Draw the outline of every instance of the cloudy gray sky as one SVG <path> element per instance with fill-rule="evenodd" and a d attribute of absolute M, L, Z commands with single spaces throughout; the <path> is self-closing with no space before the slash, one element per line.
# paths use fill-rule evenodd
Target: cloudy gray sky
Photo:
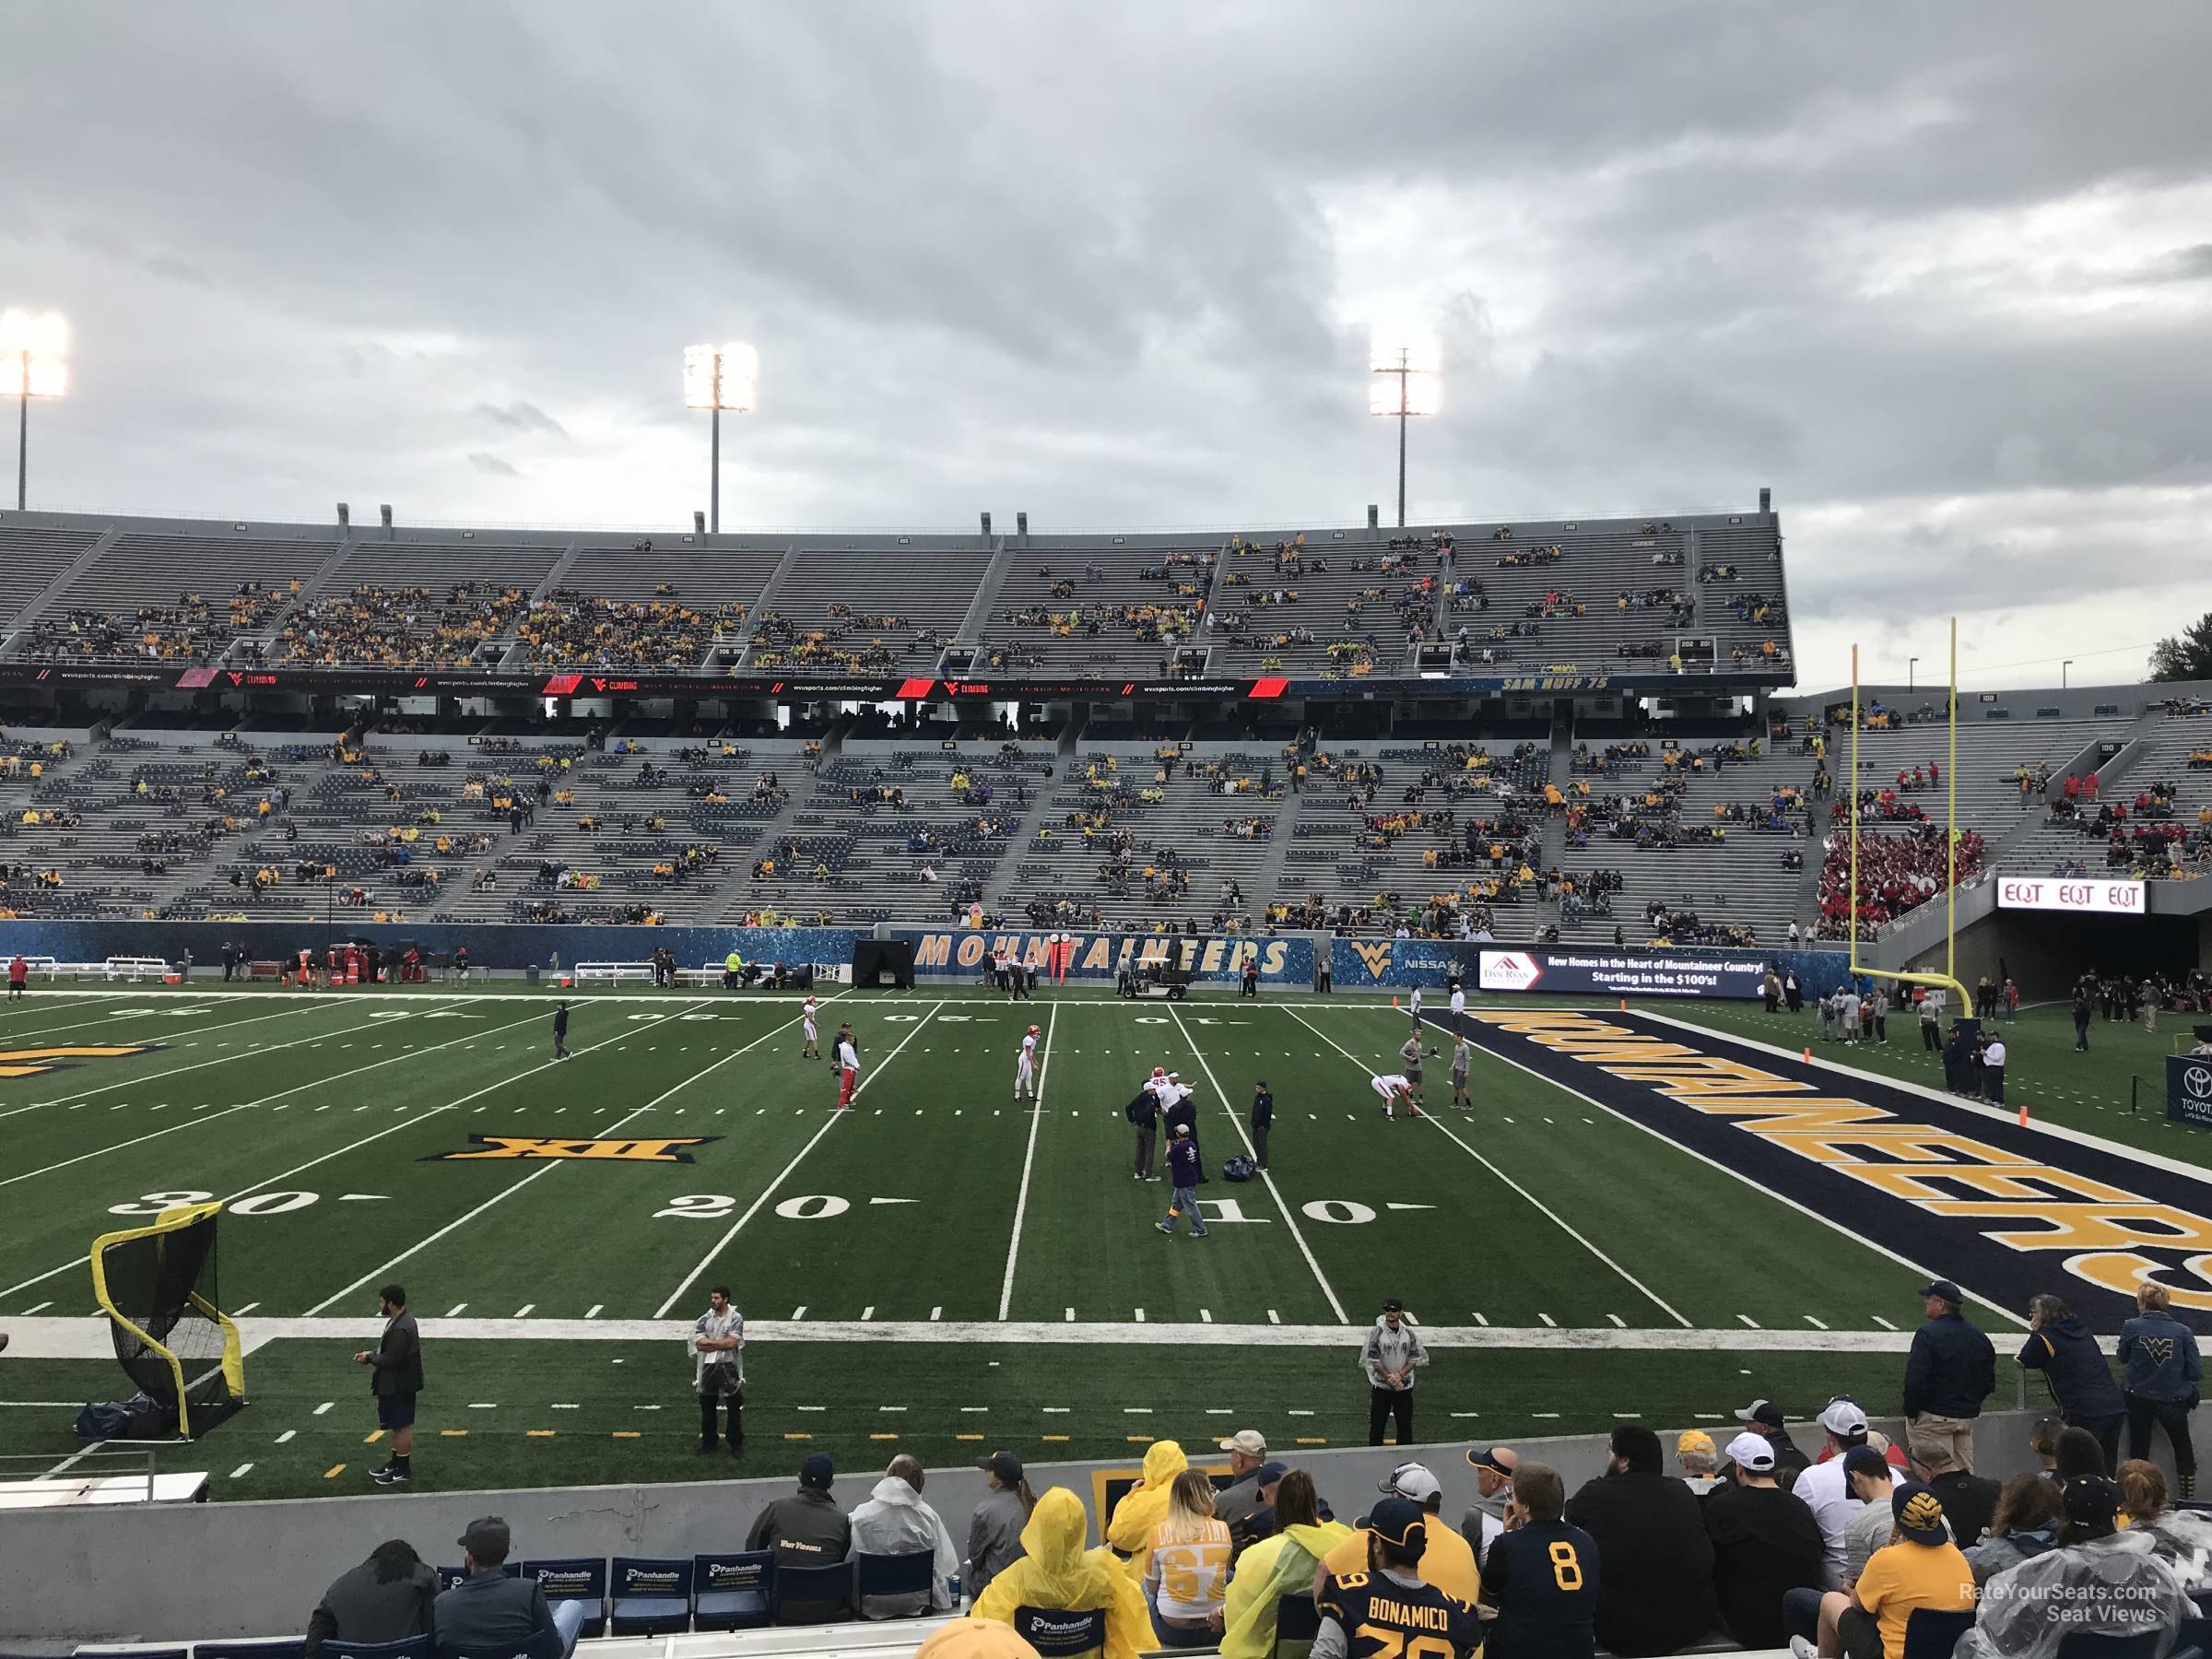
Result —
<path fill-rule="evenodd" d="M 2132 679 L 2150 641 L 2211 607 L 2212 11 L 2194 6 L 1883 8 L 1770 5 L 982 4 L 472 3 L 74 5 L 12 8 L 0 76 L 0 303 L 64 309 L 75 326 L 71 397 L 33 410 L 33 505 L 324 519 L 336 499 L 423 521 L 674 525 L 705 501 L 706 429 L 677 400 L 680 347 L 690 339 L 751 339 L 764 357 L 761 410 L 725 423 L 724 527 L 955 526 L 1027 507 L 1036 528 L 1347 523 L 1394 496 L 1394 429 L 1365 414 L 1370 319 L 1422 318 L 1442 338 L 1444 413 L 1412 434 L 1415 520 L 1742 506 L 1771 484 L 1788 533 L 1803 685 L 1835 684 L 1856 640 L 1870 677 L 1937 672 L 1954 609 L 1970 685 Z"/>

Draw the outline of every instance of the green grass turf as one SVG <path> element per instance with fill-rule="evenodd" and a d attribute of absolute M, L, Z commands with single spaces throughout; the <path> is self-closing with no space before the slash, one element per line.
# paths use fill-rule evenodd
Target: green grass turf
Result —
<path fill-rule="evenodd" d="M 0 1048 L 98 1041 L 163 1045 L 0 1084 L 0 1329 L 11 1316 L 90 1312 L 88 1241 L 198 1193 L 226 1199 L 220 1300 L 254 1316 L 374 1317 L 376 1286 L 400 1278 L 419 1314 L 496 1321 L 690 1316 L 720 1279 L 755 1320 L 1054 1323 L 1213 1324 L 1220 1336 L 1161 1352 L 1106 1342 L 1018 1350 L 938 1344 L 758 1343 L 747 1357 L 761 1443 L 808 1431 L 869 1463 L 884 1432 L 931 1460 L 964 1451 L 951 1401 L 1027 1411 L 1023 1432 L 1044 1435 L 1043 1405 L 1068 1405 L 1066 1455 L 1109 1455 L 1188 1401 L 1274 1414 L 1261 1424 L 1341 1443 L 1365 1430 L 1354 1344 L 1382 1297 L 1398 1294 L 1431 1325 L 1874 1331 L 1916 1323 L 1915 1270 L 1548 1083 L 1481 1055 L 1471 1112 L 1385 1123 L 1366 1079 L 1395 1065 L 1407 1020 L 1377 1001 L 1124 1003 L 1089 991 L 1015 1006 L 964 990 L 850 995 L 827 1002 L 824 1038 L 848 1015 L 860 1034 L 865 1081 L 856 1112 L 832 1115 L 828 1065 L 800 1057 L 796 999 L 688 992 L 578 998 L 569 1061 L 551 1062 L 547 992 L 464 997 L 443 984 L 393 997 L 184 991 L 31 1000 L 0 1013 Z M 433 1449 L 460 1486 L 692 1476 L 684 1355 L 674 1343 L 438 1343 L 425 1423 L 470 1432 Z M 1562 1432 L 1630 1412 L 1677 1424 L 1763 1392 L 1814 1406 L 1853 1385 L 1878 1409 L 1895 1394 L 1896 1358 L 1730 1353 L 1441 1350 L 1424 1397 L 1425 1434 Z M 256 1408 L 223 1429 L 222 1469 L 254 1463 L 226 1496 L 310 1492 L 371 1427 L 350 1340 L 278 1341 L 249 1361 Z M 1215 1219 L 1205 1241 L 1155 1232 L 1169 1189 L 1131 1181 L 1124 1101 L 1155 1064 L 1198 1087 Z M 471 1135 L 703 1137 L 688 1161 L 452 1159 Z M 1269 1180 L 1236 1185 L 1218 1179 L 1259 1077 L 1278 1101 Z M 63 1393 L 29 1386 L 35 1361 L 0 1359 L 0 1398 L 111 1397 L 120 1373 L 92 1364 Z M 1042 1111 L 1011 1100 L 1014 1049 L 1029 1022 L 1045 1026 Z M 67 1412 L 0 1406 L 6 1435 L 70 1450 Z M 1330 1349 L 1251 1346 L 1238 1327 L 1336 1325 L 1345 1340 Z M 1757 1010 L 1665 1005 L 1736 1035 L 1765 1035 Z M 641 1401 L 678 1413 L 659 1430 L 627 1421 Z"/>
<path fill-rule="evenodd" d="M 942 1467 L 1004 1447 L 1030 1461 L 1138 1458 L 1149 1438 L 1177 1438 L 1192 1451 L 1241 1427 L 1259 1427 L 1279 1450 L 1365 1443 L 1367 1392 L 1345 1345 L 1253 1351 L 1230 1347 L 776 1345 L 748 1354 L 747 1453 L 696 1456 L 698 1419 L 683 1355 L 664 1343 L 449 1343 L 430 1350 L 414 1461 L 418 1489 L 445 1490 L 782 1476 L 811 1451 L 830 1452 L 853 1488 L 900 1451 Z M 1794 1418 L 1809 1418 L 1837 1391 L 1892 1408 L 1900 1364 L 1894 1356 L 1656 1354 L 1439 1353 L 1419 1384 L 1416 1429 L 1422 1441 L 1514 1439 L 1605 1430 L 1628 1417 L 1667 1429 L 1704 1426 L 1724 1440 L 1732 1410 L 1759 1396 L 1781 1400 Z M 371 1490 L 366 1473 L 387 1454 L 348 1342 L 299 1340 L 276 1343 L 249 1359 L 252 1405 L 194 1444 L 162 1453 L 162 1468 L 208 1470 L 217 1500 L 321 1496 Z M 112 1392 L 114 1368 L 95 1362 L 0 1361 L 0 1419 L 13 1453 L 62 1459 L 76 1450 L 68 1408 L 18 1406 L 13 1401 L 70 1401 Z"/>
<path fill-rule="evenodd" d="M 2188 1162 L 2212 1165 L 2212 1134 L 2171 1124 L 2165 1115 L 2165 1060 L 2178 1038 L 2184 1049 L 2192 1044 L 2188 1016 L 2164 1015 L 2155 1034 L 2136 1024 L 2093 1020 L 2088 1053 L 2077 1053 L 2069 1007 L 2026 1008 L 2016 1022 L 1996 1024 L 2007 1042 L 2006 1107 L 2026 1104 L 2032 1119 L 2097 1135 L 2114 1142 Z M 1722 1032 L 1799 1050 L 1809 1044 L 1817 1060 L 1847 1065 L 1878 1077 L 1910 1081 L 1941 1090 L 1944 1085 L 1940 1056 L 1923 1045 L 1917 1017 L 1890 1017 L 1887 1044 L 1821 1042 L 1817 1014 L 1767 1016 L 1757 1003 L 1687 1002 L 1681 1005 L 1640 1004 L 1651 1011 L 1669 1013 Z"/>

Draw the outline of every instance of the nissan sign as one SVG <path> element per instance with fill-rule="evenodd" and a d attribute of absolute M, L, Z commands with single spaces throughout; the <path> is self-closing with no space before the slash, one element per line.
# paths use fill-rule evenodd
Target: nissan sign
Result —
<path fill-rule="evenodd" d="M 2147 912 L 2146 884 L 2140 881 L 2056 877 L 2026 878 L 2005 877 L 1998 881 L 1999 908 L 2115 914 L 2141 915 Z"/>

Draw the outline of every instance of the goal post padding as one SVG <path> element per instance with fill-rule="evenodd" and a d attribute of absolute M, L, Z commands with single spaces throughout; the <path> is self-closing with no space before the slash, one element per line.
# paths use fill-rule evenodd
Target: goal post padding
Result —
<path fill-rule="evenodd" d="M 176 1408 L 179 1433 L 192 1438 L 214 1427 L 244 1404 L 242 1349 L 237 1325 L 218 1306 L 218 1202 L 167 1210 L 150 1225 L 102 1235 L 92 1243 L 89 1259 L 97 1301 L 108 1316 L 118 1361 L 142 1392 Z"/>

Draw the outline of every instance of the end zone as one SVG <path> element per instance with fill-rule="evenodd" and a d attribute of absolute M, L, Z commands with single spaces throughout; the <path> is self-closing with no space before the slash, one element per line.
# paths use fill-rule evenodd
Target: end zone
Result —
<path fill-rule="evenodd" d="M 1899 1260 L 1959 1283 L 1978 1299 L 2017 1319 L 2031 1295 L 2054 1289 L 2104 1324 L 2134 1313 L 2136 1285 L 2155 1277 L 2196 1328 L 2212 1332 L 2212 1174 L 2065 1129 L 2019 1125 L 2006 1115 L 1907 1084 L 1893 1084 L 1653 1013 L 1487 1007 L 1466 1013 L 1463 1025 L 1477 1046 L 1647 1130 Z M 1428 1016 L 1429 1022 L 1451 1030 L 1451 1016 Z"/>

